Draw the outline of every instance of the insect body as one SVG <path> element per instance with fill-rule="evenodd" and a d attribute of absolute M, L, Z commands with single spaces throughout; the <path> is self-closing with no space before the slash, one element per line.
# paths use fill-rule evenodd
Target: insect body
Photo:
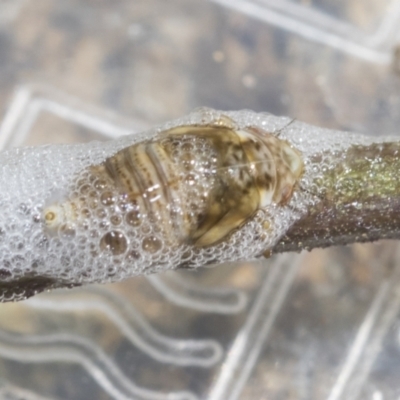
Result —
<path fill-rule="evenodd" d="M 145 220 L 151 222 L 161 234 L 162 240 L 171 244 L 191 244 L 197 247 L 205 247 L 220 243 L 252 217 L 259 209 L 274 204 L 283 205 L 288 202 L 303 171 L 302 155 L 287 142 L 257 128 L 236 129 L 233 122 L 226 118 L 211 125 L 180 126 L 163 132 L 154 138 L 125 148 L 105 160 L 102 164 L 90 167 L 88 171 L 88 179 L 98 188 L 91 194 L 93 206 L 86 196 L 51 205 L 44 210 L 44 219 L 48 230 L 55 231 L 70 223 L 83 223 L 94 206 L 98 215 L 102 208 L 113 207 L 113 213 L 130 226 L 138 226 Z M 123 245 L 121 252 L 127 250 Z"/>

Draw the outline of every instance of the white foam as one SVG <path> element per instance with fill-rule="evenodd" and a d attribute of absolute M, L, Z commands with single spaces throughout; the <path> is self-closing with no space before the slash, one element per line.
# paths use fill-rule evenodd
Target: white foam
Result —
<path fill-rule="evenodd" d="M 202 108 L 183 118 L 169 123 L 140 135 L 134 135 L 107 142 L 72 145 L 53 145 L 31 148 L 12 149 L 0 154 L 0 203 L 2 211 L 0 215 L 0 273 L 2 281 L 13 281 L 21 277 L 36 275 L 78 283 L 106 282 L 120 280 L 134 275 L 176 268 L 180 264 L 189 262 L 193 266 L 254 258 L 275 245 L 279 239 L 316 199 L 314 195 L 319 190 L 312 185 L 316 178 L 338 161 L 331 156 L 354 143 L 369 143 L 371 139 L 363 136 L 317 128 L 298 122 L 289 124 L 289 118 L 255 113 L 250 111 L 226 112 L 241 128 L 252 125 L 270 132 L 279 132 L 280 138 L 288 141 L 303 154 L 306 168 L 300 186 L 308 190 L 297 189 L 287 206 L 270 206 L 258 212 L 255 217 L 243 226 L 222 243 L 208 248 L 199 249 L 186 244 L 171 246 L 166 244 L 162 232 L 156 222 L 144 221 L 137 229 L 126 223 L 124 211 L 117 207 L 112 209 L 98 202 L 96 208 L 88 206 L 88 213 L 83 224 L 71 222 L 73 226 L 62 230 L 57 234 L 50 234 L 46 228 L 43 217 L 43 209 L 57 199 L 70 199 L 88 196 L 93 189 L 88 167 L 99 164 L 126 146 L 157 135 L 163 130 L 180 125 L 206 123 L 219 118 L 221 112 Z M 126 238 L 126 248 L 116 255 L 100 247 L 106 233 L 113 231 Z M 312 154 L 324 154 L 318 164 L 308 162 Z M 94 189 L 94 197 L 100 195 Z M 191 201 L 197 201 L 193 193 Z"/>

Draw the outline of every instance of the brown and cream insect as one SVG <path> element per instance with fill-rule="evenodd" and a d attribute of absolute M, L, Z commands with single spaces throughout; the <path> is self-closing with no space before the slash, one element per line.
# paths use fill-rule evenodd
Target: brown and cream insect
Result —
<path fill-rule="evenodd" d="M 119 210 L 120 216 L 134 226 L 135 222 L 139 225 L 144 218 L 148 218 L 157 225 L 167 243 L 185 243 L 200 247 L 205 247 L 220 243 L 252 217 L 260 209 L 272 204 L 283 205 L 289 201 L 303 171 L 304 165 L 301 153 L 285 141 L 256 127 L 236 128 L 233 121 L 226 117 L 209 125 L 189 125 L 176 127 L 163 132 L 152 139 L 126 147 L 105 160 L 102 164 L 90 167 L 89 174 L 92 181 L 102 182 L 101 190 L 98 194 L 100 204 L 105 204 L 115 198 L 123 198 L 125 207 Z M 84 220 L 82 209 L 89 207 L 83 200 L 72 200 L 51 205 L 44 210 L 44 218 L 47 229 L 54 231 L 71 222 Z"/>

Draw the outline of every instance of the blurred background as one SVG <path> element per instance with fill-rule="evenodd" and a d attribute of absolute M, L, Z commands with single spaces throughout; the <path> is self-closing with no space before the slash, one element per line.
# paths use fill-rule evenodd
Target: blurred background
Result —
<path fill-rule="evenodd" d="M 0 400 L 97 400 L 114 399 L 183 400 L 400 399 L 400 249 L 396 242 L 386 242 L 283 255 L 257 263 L 246 263 L 132 279 L 117 284 L 46 293 L 20 303 L 0 305 Z M 196 107 L 205 106 L 226 110 L 250 109 L 284 115 L 319 126 L 356 131 L 375 136 L 399 133 L 400 119 L 400 0 L 134 0 L 0 0 L 0 147 L 112 139 L 184 115 Z"/>

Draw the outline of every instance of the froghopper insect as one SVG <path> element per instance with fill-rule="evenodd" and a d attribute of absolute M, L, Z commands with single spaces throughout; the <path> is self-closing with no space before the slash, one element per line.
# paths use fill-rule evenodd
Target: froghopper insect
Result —
<path fill-rule="evenodd" d="M 71 226 L 82 224 L 93 215 L 100 216 L 112 212 L 110 230 L 100 238 L 100 247 L 118 255 L 129 251 L 129 239 L 122 226 L 133 229 L 142 225 L 147 219 L 158 226 L 159 235 L 144 237 L 142 242 L 144 251 L 155 252 L 166 242 L 169 246 L 184 243 L 198 247 L 208 247 L 222 242 L 232 233 L 252 218 L 256 211 L 271 204 L 284 205 L 288 202 L 303 172 L 304 165 L 301 153 L 286 141 L 257 127 L 237 128 L 233 120 L 225 115 L 213 122 L 205 125 L 189 125 L 179 126 L 162 132 L 154 138 L 124 148 L 101 163 L 90 167 L 87 176 L 89 186 L 95 188 L 82 196 L 50 205 L 44 209 L 44 219 L 47 230 L 51 232 L 72 230 Z"/>

